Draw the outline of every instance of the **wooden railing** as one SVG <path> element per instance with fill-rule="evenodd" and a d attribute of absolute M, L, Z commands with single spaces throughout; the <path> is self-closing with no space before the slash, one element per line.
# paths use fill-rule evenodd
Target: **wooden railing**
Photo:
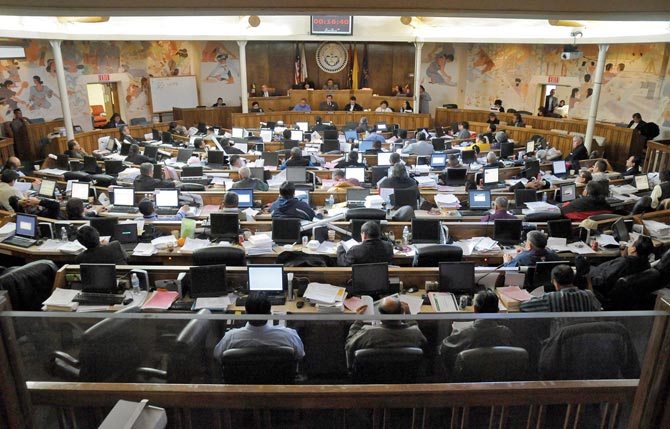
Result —
<path fill-rule="evenodd" d="M 260 122 L 277 121 L 281 120 L 286 124 L 293 124 L 298 121 L 306 121 L 314 125 L 316 116 L 321 116 L 323 122 L 331 122 L 339 128 L 343 127 L 348 122 L 359 122 L 362 117 L 367 117 L 369 125 L 374 125 L 375 122 L 385 122 L 388 124 L 399 124 L 400 128 L 410 130 L 415 130 L 419 128 L 431 126 L 431 119 L 430 114 L 399 113 L 353 112 L 346 112 L 342 111 L 334 112 L 306 112 L 284 111 L 266 112 L 264 113 L 232 114 L 232 120 L 234 125 L 239 127 L 252 128 L 258 128 Z"/>
<path fill-rule="evenodd" d="M 200 123 L 204 123 L 211 126 L 219 126 L 230 129 L 233 125 L 232 118 L 232 113 L 240 113 L 242 110 L 240 106 L 227 106 L 225 107 L 212 107 L 190 108 L 183 108 L 173 107 L 173 118 L 176 120 L 181 120 L 187 127 L 196 126 Z"/>
<path fill-rule="evenodd" d="M 670 147 L 667 143 L 652 141 L 647 142 L 647 148 L 642 170 L 644 173 L 665 171 L 670 169 Z"/>
<path fill-rule="evenodd" d="M 497 130 L 504 130 L 508 137 L 515 141 L 525 145 L 526 142 L 532 140 L 532 137 L 538 135 L 542 137 L 551 144 L 551 146 L 559 150 L 566 156 L 572 151 L 572 136 L 565 135 L 541 129 L 531 128 L 524 128 L 508 126 L 499 126 Z M 485 132 L 488 126 L 488 124 L 484 122 L 470 122 L 470 130 L 478 133 Z"/>
<path fill-rule="evenodd" d="M 0 141 L 0 165 L 4 165 L 9 157 L 15 156 L 14 145 L 14 140 L 11 138 L 2 138 Z"/>
<path fill-rule="evenodd" d="M 148 398 L 150 405 L 167 408 L 170 428 L 194 427 L 194 416 L 199 412 L 214 412 L 208 415 L 210 427 L 222 428 L 239 427 L 239 410 L 253 410 L 259 424 L 258 418 L 263 417 L 262 427 L 271 427 L 272 420 L 278 410 L 302 410 L 301 414 L 293 413 L 293 426 L 310 426 L 310 410 L 332 411 L 329 427 L 347 427 L 360 422 L 361 410 L 372 413 L 372 427 L 443 427 L 459 428 L 470 427 L 470 421 L 477 412 L 486 422 L 484 427 L 546 427 L 549 407 L 563 406 L 560 412 L 563 422 L 556 427 L 580 427 L 579 423 L 590 411 L 586 405 L 600 404 L 602 408 L 589 416 L 598 420 L 598 428 L 617 428 L 622 408 L 631 406 L 638 380 L 592 380 L 588 381 L 572 381 L 447 384 L 375 385 L 316 385 L 286 386 L 127 384 L 36 382 L 26 383 L 34 406 L 55 407 L 58 411 L 62 428 L 75 427 L 75 416 L 88 418 L 99 424 L 102 418 L 119 399 L 137 401 Z"/>

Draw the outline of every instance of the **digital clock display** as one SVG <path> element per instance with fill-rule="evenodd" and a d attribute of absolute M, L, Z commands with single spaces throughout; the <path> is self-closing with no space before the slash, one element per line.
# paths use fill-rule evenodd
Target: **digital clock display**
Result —
<path fill-rule="evenodd" d="M 352 35 L 353 31 L 353 16 L 343 16 L 329 15 L 327 16 L 311 16 L 311 22 L 310 31 L 312 35 Z"/>

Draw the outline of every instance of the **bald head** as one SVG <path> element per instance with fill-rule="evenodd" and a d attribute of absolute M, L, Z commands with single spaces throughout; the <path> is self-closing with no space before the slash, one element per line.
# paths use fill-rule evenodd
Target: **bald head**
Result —
<path fill-rule="evenodd" d="M 387 297 L 382 299 L 378 307 L 381 314 L 402 314 L 402 306 L 400 300 L 396 297 Z"/>

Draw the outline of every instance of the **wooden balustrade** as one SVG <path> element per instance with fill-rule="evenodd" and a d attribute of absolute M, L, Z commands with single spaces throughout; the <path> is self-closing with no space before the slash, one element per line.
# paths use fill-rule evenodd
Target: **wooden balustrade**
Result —
<path fill-rule="evenodd" d="M 555 148 L 559 150 L 566 156 L 572 151 L 572 137 L 567 135 L 560 134 L 545 130 L 532 128 L 525 128 L 506 126 L 499 126 L 497 130 L 504 130 L 511 139 L 523 145 L 537 135 L 541 136 Z M 470 130 L 479 133 L 485 132 L 488 127 L 488 124 L 484 122 L 470 122 Z"/>
<path fill-rule="evenodd" d="M 652 141 L 648 141 L 644 162 L 642 168 L 642 172 L 646 173 L 653 172 L 658 172 L 665 171 L 670 169 L 670 147 L 667 143 Z"/>
<path fill-rule="evenodd" d="M 354 122 L 358 123 L 362 117 L 367 117 L 369 125 L 374 125 L 375 122 L 385 122 L 388 124 L 399 124 L 400 129 L 415 130 L 418 128 L 427 128 L 431 127 L 431 118 L 429 114 L 400 113 L 354 112 L 346 112 L 342 111 L 334 112 L 320 112 L 316 111 L 308 112 L 282 111 L 268 112 L 264 113 L 232 114 L 232 121 L 235 126 L 247 128 L 259 128 L 260 122 L 277 121 L 282 121 L 286 124 L 294 124 L 300 121 L 309 122 L 312 126 L 315 122 L 315 117 L 319 115 L 324 123 L 331 122 L 340 129 L 349 122 Z"/>
<path fill-rule="evenodd" d="M 2 138 L 0 141 L 0 165 L 4 165 L 7 161 L 9 157 L 15 156 L 14 145 L 14 140 L 11 138 Z"/>

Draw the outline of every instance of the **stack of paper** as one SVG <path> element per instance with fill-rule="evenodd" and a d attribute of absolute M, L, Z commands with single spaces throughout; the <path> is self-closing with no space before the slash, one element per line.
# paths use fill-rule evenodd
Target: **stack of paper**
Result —
<path fill-rule="evenodd" d="M 16 227 L 16 224 L 13 222 L 7 222 L 6 224 L 1 227 L 0 228 L 0 240 L 3 240 L 8 237 L 14 235 Z"/>
<path fill-rule="evenodd" d="M 417 182 L 420 188 L 436 188 L 437 186 L 437 182 L 434 177 L 426 176 L 415 176 L 414 178 Z"/>
<path fill-rule="evenodd" d="M 193 310 L 207 309 L 214 310 L 226 310 L 231 304 L 237 300 L 237 296 L 232 293 L 233 299 L 229 296 L 216 297 L 202 298 L 197 298 L 193 306 Z"/>
<path fill-rule="evenodd" d="M 208 247 L 210 243 L 209 240 L 205 239 L 186 238 L 184 245 L 181 247 L 180 251 L 186 253 L 191 253 L 199 249 L 203 248 Z"/>
<path fill-rule="evenodd" d="M 142 306 L 143 310 L 147 309 L 158 310 L 167 310 L 172 304 L 179 296 L 179 292 L 165 291 L 156 291 Z"/>
<path fill-rule="evenodd" d="M 341 304 L 346 296 L 346 288 L 334 286 L 333 285 L 314 282 L 310 282 L 302 296 L 309 302 L 320 304 L 331 305 L 338 303 Z"/>
<path fill-rule="evenodd" d="M 538 212 L 556 212 L 560 211 L 560 207 L 541 201 L 535 202 L 527 202 L 525 203 L 528 209 L 523 209 L 523 214 L 526 214 Z"/>
<path fill-rule="evenodd" d="M 635 186 L 629 185 L 622 185 L 618 186 L 610 186 L 609 189 L 612 193 L 619 194 L 619 195 L 626 194 L 633 194 L 637 192 L 637 188 Z"/>
<path fill-rule="evenodd" d="M 272 241 L 271 237 L 265 234 L 255 234 L 243 243 L 243 245 L 248 255 L 257 255 L 270 254 L 273 252 L 272 247 Z"/>
<path fill-rule="evenodd" d="M 352 247 L 361 244 L 353 238 L 346 241 L 342 241 L 341 244 L 346 252 L 347 251 Z"/>
<path fill-rule="evenodd" d="M 368 208 L 373 208 L 380 209 L 384 206 L 382 206 L 385 202 L 383 198 L 381 196 L 377 195 L 371 195 L 366 197 L 365 202 L 365 207 Z"/>
<path fill-rule="evenodd" d="M 463 251 L 464 256 L 470 255 L 476 252 L 478 253 L 493 252 L 499 252 L 501 249 L 497 242 L 493 240 L 489 237 L 472 237 L 474 238 L 454 242 L 454 245 L 460 247 Z"/>
<path fill-rule="evenodd" d="M 458 312 L 459 308 L 455 297 L 452 293 L 434 292 L 429 292 L 428 296 L 432 307 L 433 311 L 437 313 L 452 312 Z"/>
<path fill-rule="evenodd" d="M 68 242 L 59 247 L 59 250 L 64 253 L 77 255 L 77 254 L 81 253 L 87 249 L 76 240 L 75 240 L 71 242 Z"/>
<path fill-rule="evenodd" d="M 42 308 L 43 311 L 75 311 L 78 306 L 78 302 L 71 302 L 80 291 L 79 290 L 56 288 L 52 293 L 50 297 L 42 303 L 43 307 Z"/>
<path fill-rule="evenodd" d="M 461 207 L 460 202 L 456 196 L 452 194 L 440 193 L 435 195 L 435 201 L 436 205 L 440 208 L 452 208 L 457 209 Z"/>
<path fill-rule="evenodd" d="M 132 254 L 134 256 L 142 256 L 146 257 L 151 256 L 157 253 L 157 249 L 150 243 L 139 243 L 135 248 Z"/>
<path fill-rule="evenodd" d="M 509 287 L 496 288 L 501 301 L 505 306 L 509 310 L 518 310 L 521 303 L 529 300 L 533 298 L 533 296 L 525 290 L 515 286 L 507 286 Z"/>
<path fill-rule="evenodd" d="M 140 176 L 140 172 L 139 168 L 126 168 L 126 169 L 120 172 L 119 173 L 117 179 L 117 183 L 133 183 L 136 177 Z"/>
<path fill-rule="evenodd" d="M 151 244 L 157 249 L 167 249 L 169 244 L 173 247 L 177 247 L 177 240 L 174 236 L 170 235 L 168 236 L 164 236 L 156 238 L 151 241 Z"/>
<path fill-rule="evenodd" d="M 664 240 L 670 239 L 670 227 L 666 224 L 651 220 L 643 220 L 643 223 L 649 234 L 653 238 Z"/>

